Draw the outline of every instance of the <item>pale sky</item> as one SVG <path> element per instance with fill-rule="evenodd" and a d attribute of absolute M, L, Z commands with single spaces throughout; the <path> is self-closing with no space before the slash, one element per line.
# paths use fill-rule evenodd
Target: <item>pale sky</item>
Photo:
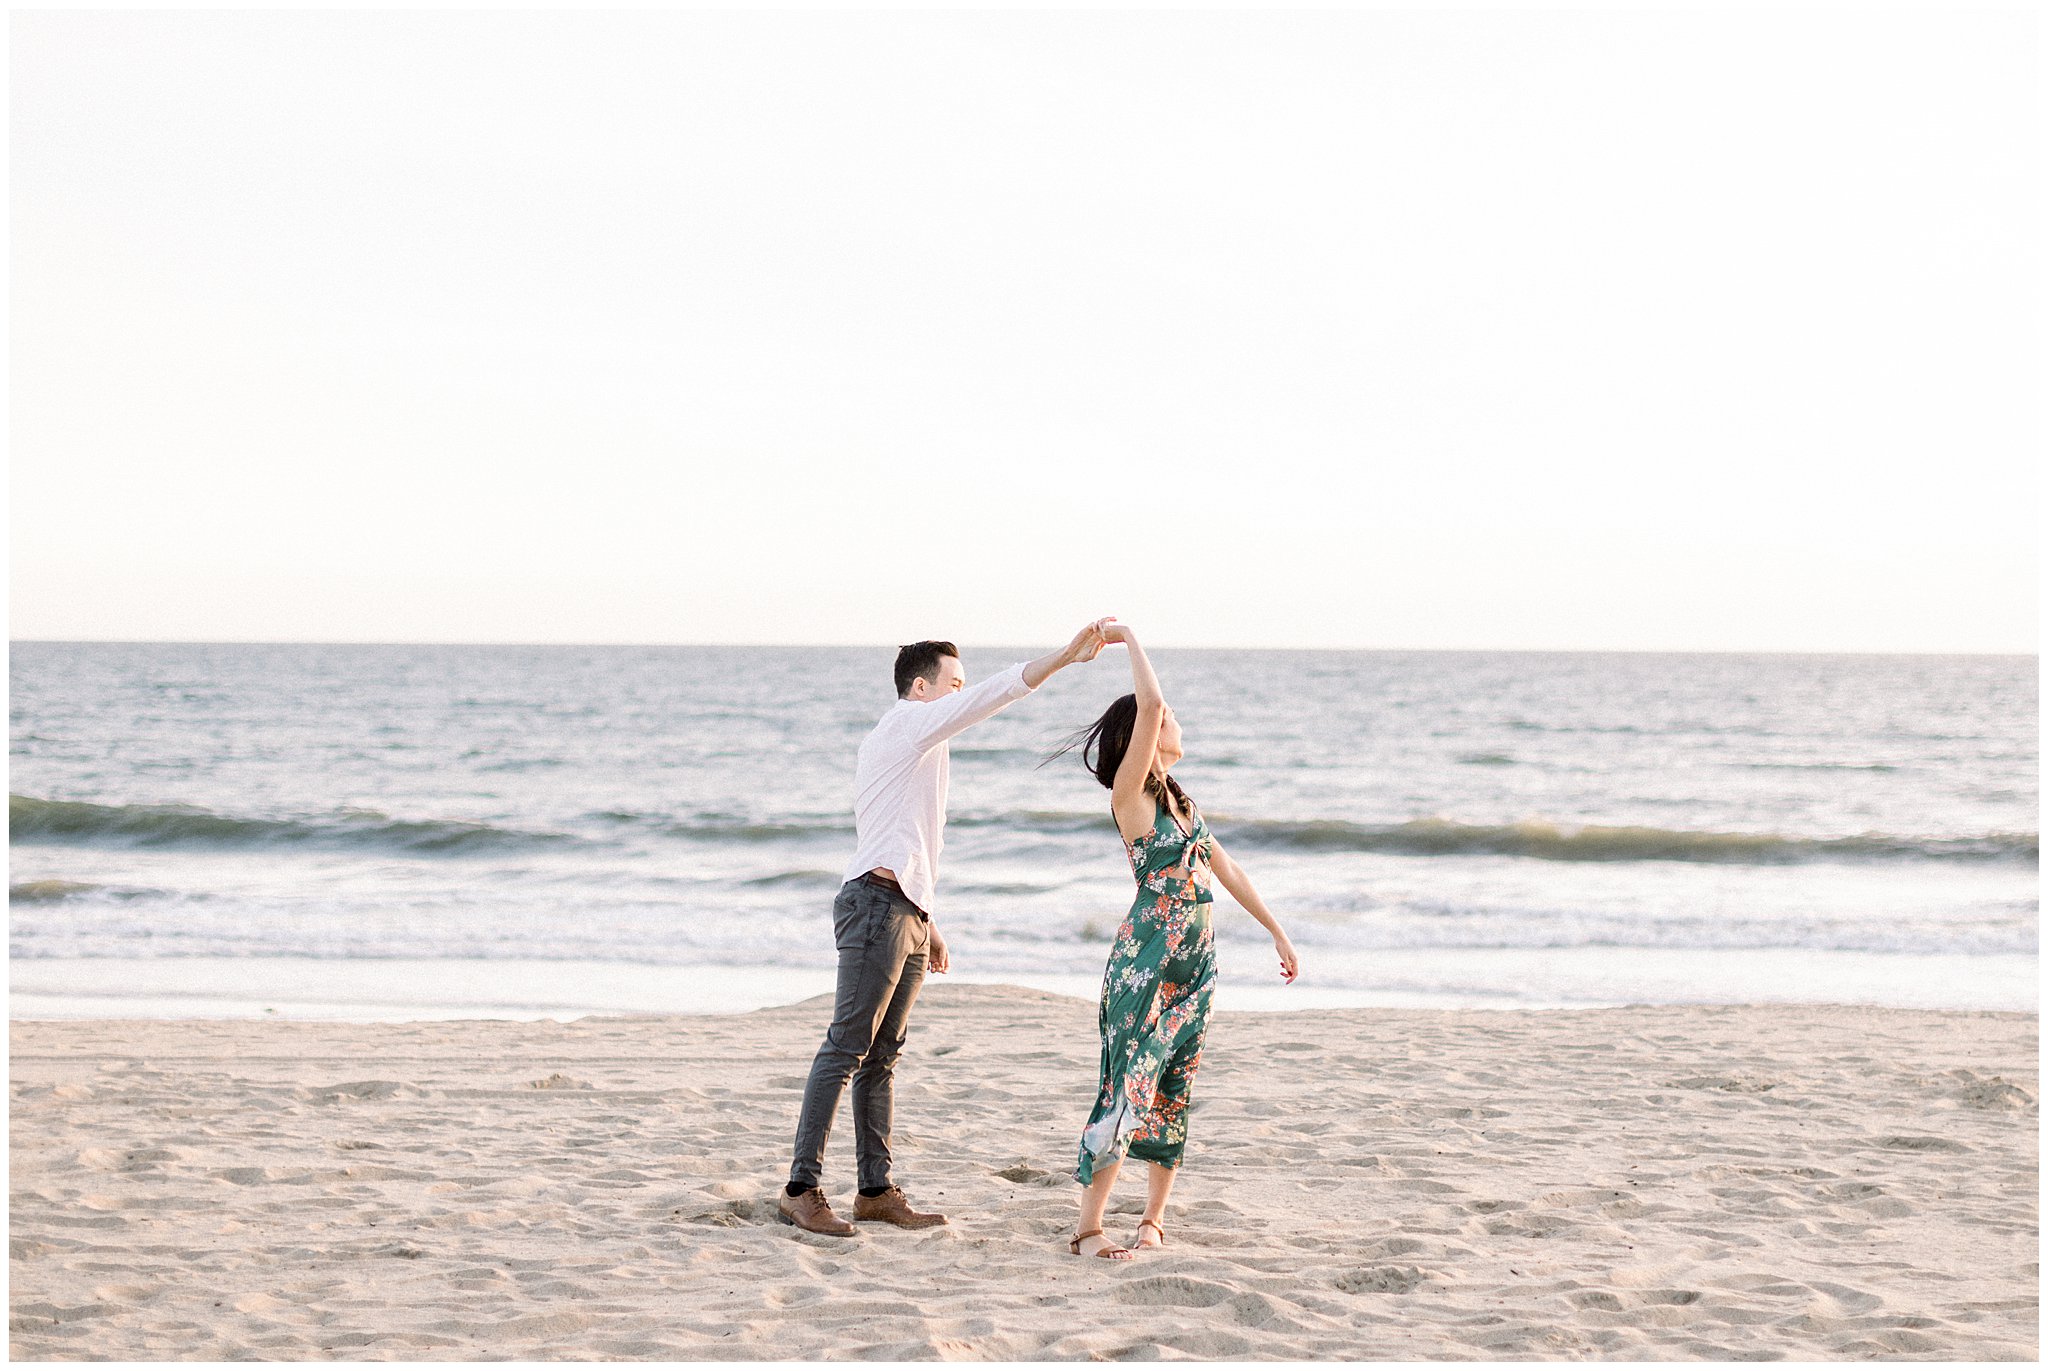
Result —
<path fill-rule="evenodd" d="M 12 20 L 11 638 L 512 642 L 1047 643 L 1112 612 L 1157 645 L 1975 651 L 2036 650 L 2040 336 L 2039 19 L 2028 13 L 1718 12 L 1009 13 L 15 12 Z"/>

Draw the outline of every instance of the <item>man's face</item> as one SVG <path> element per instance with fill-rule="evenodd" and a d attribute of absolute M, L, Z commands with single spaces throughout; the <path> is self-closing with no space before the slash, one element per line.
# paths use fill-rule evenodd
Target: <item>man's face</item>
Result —
<path fill-rule="evenodd" d="M 940 658 L 935 671 L 936 680 L 921 676 L 913 681 L 910 692 L 905 698 L 922 701 L 933 700 L 962 689 L 965 683 L 960 660 L 954 657 L 945 656 Z"/>

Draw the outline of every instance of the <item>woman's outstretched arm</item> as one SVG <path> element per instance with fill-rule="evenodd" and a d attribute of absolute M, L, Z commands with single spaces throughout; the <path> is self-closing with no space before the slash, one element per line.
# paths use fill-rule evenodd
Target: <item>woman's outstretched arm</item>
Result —
<path fill-rule="evenodd" d="M 1272 935 L 1280 961 L 1283 979 L 1291 983 L 1299 973 L 1298 956 L 1276 917 L 1268 909 L 1243 870 L 1212 837 L 1210 861 L 1211 871 L 1235 900 Z"/>

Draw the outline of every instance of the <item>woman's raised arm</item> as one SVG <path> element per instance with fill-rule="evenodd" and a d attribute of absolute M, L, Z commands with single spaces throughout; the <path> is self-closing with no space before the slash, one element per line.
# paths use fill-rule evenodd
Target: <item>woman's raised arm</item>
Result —
<path fill-rule="evenodd" d="M 1136 709 L 1131 740 L 1116 773 L 1112 789 L 1112 807 L 1123 834 L 1149 832 L 1156 821 L 1154 803 L 1146 789 L 1147 778 L 1153 771 L 1165 702 L 1156 674 L 1134 633 L 1126 625 L 1106 623 L 1101 631 L 1106 642 L 1123 642 L 1128 648 L 1133 678 Z"/>

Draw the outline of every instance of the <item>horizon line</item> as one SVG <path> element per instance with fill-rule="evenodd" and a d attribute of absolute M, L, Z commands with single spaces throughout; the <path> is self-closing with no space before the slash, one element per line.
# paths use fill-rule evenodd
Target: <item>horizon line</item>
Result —
<path fill-rule="evenodd" d="M 1922 648 L 1793 648 L 1507 647 L 1379 646 L 1180 644 L 1147 644 L 1148 650 L 1175 651 L 1406 653 L 1496 653 L 1697 656 L 1810 656 L 2039 657 L 2039 649 L 2009 650 Z M 838 648 L 890 650 L 901 645 L 876 642 L 806 642 L 554 641 L 290 639 L 9 638 L 8 646 L 263 646 L 546 648 Z M 990 641 L 978 645 L 985 648 L 1018 647 L 1022 644 Z"/>

